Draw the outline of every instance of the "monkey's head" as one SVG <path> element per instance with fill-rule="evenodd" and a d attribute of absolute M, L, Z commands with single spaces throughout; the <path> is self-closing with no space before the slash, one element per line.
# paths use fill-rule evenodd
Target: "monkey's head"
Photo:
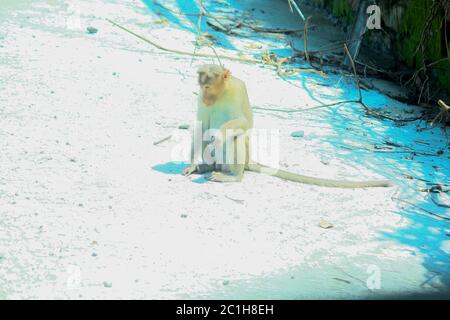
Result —
<path fill-rule="evenodd" d="M 212 106 L 223 93 L 225 88 L 226 83 L 230 76 L 230 71 L 220 66 L 212 64 L 206 64 L 201 66 L 198 70 L 198 81 L 200 86 L 201 92 L 201 97 L 204 104 L 208 106 Z"/>

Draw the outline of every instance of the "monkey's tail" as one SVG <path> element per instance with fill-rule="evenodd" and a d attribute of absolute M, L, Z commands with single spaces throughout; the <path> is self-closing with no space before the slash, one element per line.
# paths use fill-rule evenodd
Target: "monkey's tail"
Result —
<path fill-rule="evenodd" d="M 325 187 L 348 188 L 355 188 L 378 187 L 388 187 L 393 186 L 391 182 L 387 180 L 371 181 L 354 181 L 334 180 L 311 177 L 298 174 L 278 169 L 273 168 L 257 163 L 250 163 L 246 165 L 246 169 L 253 172 L 264 173 L 281 178 L 287 180 L 307 184 L 321 186 Z"/>

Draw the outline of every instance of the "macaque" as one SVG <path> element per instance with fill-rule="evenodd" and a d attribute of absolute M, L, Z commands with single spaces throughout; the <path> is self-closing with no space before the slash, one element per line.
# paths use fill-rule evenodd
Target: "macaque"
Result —
<path fill-rule="evenodd" d="M 198 71 L 198 80 L 200 88 L 197 107 L 197 127 L 201 132 L 200 139 L 196 139 L 196 132 L 192 141 L 191 152 L 191 165 L 183 170 L 183 175 L 211 172 L 207 180 L 219 182 L 241 182 L 245 170 L 261 173 L 267 173 L 286 180 L 303 183 L 327 187 L 350 188 L 379 187 L 387 187 L 392 185 L 389 181 L 339 181 L 305 176 L 273 168 L 253 162 L 251 158 L 251 142 L 248 132 L 253 128 L 253 118 L 246 87 L 243 81 L 231 75 L 230 71 L 218 65 L 208 64 L 201 66 Z M 203 138 L 205 134 L 210 137 L 211 142 L 206 144 Z M 201 147 L 194 145 L 200 140 Z"/>

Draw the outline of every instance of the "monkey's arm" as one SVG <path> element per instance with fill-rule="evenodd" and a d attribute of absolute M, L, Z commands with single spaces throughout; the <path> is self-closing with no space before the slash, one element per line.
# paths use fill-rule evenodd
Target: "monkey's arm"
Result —
<path fill-rule="evenodd" d="M 252 128 L 252 120 L 250 106 L 249 104 L 247 91 L 244 83 L 234 77 L 231 84 L 230 91 L 227 95 L 229 112 L 230 116 L 229 120 L 223 124 L 221 128 L 222 134 L 226 134 L 227 129 L 231 135 L 230 138 L 237 136 L 248 130 Z"/>
<path fill-rule="evenodd" d="M 195 153 L 194 146 L 194 142 L 192 142 L 191 147 L 191 154 L 190 165 L 185 168 L 184 169 L 182 173 L 183 175 L 188 176 L 194 173 L 198 173 L 201 174 L 206 172 L 211 171 L 214 169 L 214 165 L 209 165 L 198 163 L 198 160 Z"/>
<path fill-rule="evenodd" d="M 241 116 L 241 117 L 231 120 L 222 125 L 221 130 L 220 128 L 223 137 L 227 137 L 230 138 L 241 134 L 250 128 L 250 126 L 248 122 L 245 118 Z"/>

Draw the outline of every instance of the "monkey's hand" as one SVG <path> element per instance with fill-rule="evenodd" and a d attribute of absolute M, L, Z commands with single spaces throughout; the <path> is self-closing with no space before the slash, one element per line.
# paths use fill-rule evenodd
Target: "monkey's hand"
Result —
<path fill-rule="evenodd" d="M 185 168 L 182 173 L 184 176 L 188 176 L 194 173 L 198 170 L 196 165 L 192 164 L 191 165 Z"/>
<path fill-rule="evenodd" d="M 240 117 L 229 121 L 224 124 L 220 129 L 220 133 L 223 140 L 227 138 L 232 138 L 240 135 L 246 132 L 250 127 L 248 124 L 248 122 L 244 117 Z"/>

